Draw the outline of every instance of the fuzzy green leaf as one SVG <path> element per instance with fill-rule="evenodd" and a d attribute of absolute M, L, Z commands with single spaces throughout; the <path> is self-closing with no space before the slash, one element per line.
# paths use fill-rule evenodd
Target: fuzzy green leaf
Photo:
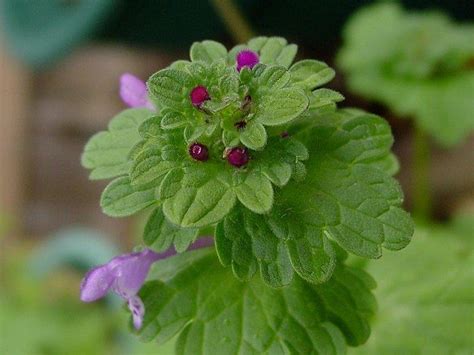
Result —
<path fill-rule="evenodd" d="M 178 170 L 170 171 L 163 181 L 160 188 L 160 198 L 165 200 L 163 204 L 163 211 L 167 218 L 173 223 L 185 227 L 203 227 L 217 222 L 223 218 L 231 209 L 235 203 L 236 197 L 228 181 L 224 178 L 218 172 L 201 168 L 193 168 L 185 173 Z"/>
<path fill-rule="evenodd" d="M 191 105 L 189 95 L 192 89 L 192 79 L 190 75 L 184 71 L 173 69 L 163 69 L 152 75 L 149 79 L 147 83 L 149 93 L 152 99 L 156 101 L 160 107 L 169 107 L 173 109 L 178 110 Z"/>
<path fill-rule="evenodd" d="M 173 243 L 178 252 L 182 252 L 186 250 L 191 243 L 197 238 L 199 229 L 189 228 L 182 228 L 172 224 L 165 218 L 161 208 L 158 208 L 153 211 L 148 220 L 144 230 L 143 239 L 145 244 L 158 252 L 162 252 L 168 249 Z"/>
<path fill-rule="evenodd" d="M 113 118 L 109 124 L 108 131 L 103 131 L 93 136 L 86 145 L 80 161 L 84 167 L 91 170 L 90 179 L 106 179 L 126 174 L 130 168 L 130 163 L 128 155 L 134 145 L 138 143 L 140 139 L 138 132 L 139 125 L 147 118 L 153 114 L 150 110 L 144 109 L 127 109 L 122 112 Z"/>
<path fill-rule="evenodd" d="M 325 84 L 333 79 L 335 75 L 335 71 L 331 68 L 325 63 L 320 61 L 308 59 L 309 60 L 303 60 L 296 63 L 290 68 L 291 81 L 298 86 L 306 90 L 312 90 L 317 87 Z"/>
<path fill-rule="evenodd" d="M 173 129 L 182 127 L 186 125 L 186 117 L 182 114 L 178 112 L 170 111 L 169 110 L 162 118 L 160 124 L 161 122 L 161 127 L 164 129 Z"/>
<path fill-rule="evenodd" d="M 131 184 L 134 186 L 144 185 L 153 182 L 155 186 L 158 186 L 164 177 L 172 168 L 176 166 L 175 162 L 164 160 L 162 156 L 162 149 L 155 147 L 150 147 L 152 148 L 145 149 L 135 157 L 132 168 L 130 172 L 130 176 Z"/>
<path fill-rule="evenodd" d="M 293 44 L 288 45 L 286 39 L 279 37 L 256 37 L 248 42 L 248 47 L 252 50 L 258 52 L 260 57 L 260 62 L 264 64 L 272 64 L 281 65 L 287 68 L 291 65 L 296 54 L 297 50 L 297 46 Z"/>
<path fill-rule="evenodd" d="M 210 40 L 205 40 L 205 41 L 193 43 L 190 50 L 190 57 L 192 61 L 202 61 L 209 64 L 218 60 L 227 58 L 227 50 L 223 45 L 218 42 Z"/>
<path fill-rule="evenodd" d="M 314 123 L 311 128 L 299 137 L 308 144 L 311 156 L 306 165 L 308 173 L 306 179 L 301 183 L 289 186 L 282 191 L 288 207 L 295 211 L 308 210 L 315 211 L 307 221 L 317 225 L 347 250 L 358 255 L 371 258 L 381 257 L 382 247 L 392 250 L 400 250 L 408 244 L 413 232 L 413 225 L 409 215 L 401 207 L 403 197 L 399 186 L 390 175 L 381 170 L 377 164 L 380 159 L 389 155 L 392 139 L 389 126 L 379 117 L 355 110 L 348 110 L 336 113 Z"/>
<path fill-rule="evenodd" d="M 258 74 L 258 88 L 263 87 L 267 90 L 270 89 L 276 89 L 283 88 L 290 80 L 291 76 L 287 69 L 281 66 L 267 66 Z"/>
<path fill-rule="evenodd" d="M 391 354 L 469 354 L 474 347 L 474 339 L 472 335 L 474 312 L 474 295 L 472 287 L 474 283 L 474 248 L 472 234 L 473 222 L 464 230 L 454 225 L 447 227 L 426 227 L 418 226 L 413 240 L 409 247 L 400 252 L 387 254 L 380 260 L 368 263 L 367 270 L 373 274 L 378 284 L 376 295 L 380 305 L 378 314 L 373 325 L 373 333 L 366 345 L 349 353 L 366 355 Z"/>
<path fill-rule="evenodd" d="M 374 312 L 375 301 L 369 289 L 373 286 L 368 275 L 359 270 L 343 266 L 338 267 L 332 280 L 320 286 L 313 286 L 298 278 L 288 287 L 280 289 L 270 288 L 257 279 L 242 283 L 232 278 L 228 271 L 219 266 L 214 254 L 210 251 L 193 258 L 192 264 L 161 281 L 149 281 L 139 293 L 144 302 L 146 311 L 140 337 L 147 342 L 155 338 L 160 344 L 179 333 L 175 350 L 177 354 L 213 354 L 217 352 L 225 354 L 309 354 L 315 352 L 322 354 L 345 354 L 346 343 L 356 345 L 366 341 L 369 332 L 368 319 Z M 166 269 L 165 263 L 175 263 L 173 258 L 156 264 L 155 269 Z M 192 257 L 193 251 L 177 257 L 177 259 Z M 333 295 L 338 295 L 336 302 Z"/>
<path fill-rule="evenodd" d="M 256 120 L 262 124 L 271 126 L 284 124 L 294 119 L 304 112 L 307 108 L 309 103 L 308 99 L 304 92 L 300 89 L 294 88 L 284 88 L 263 97 L 256 114 Z"/>
<path fill-rule="evenodd" d="M 267 212 L 271 209 L 273 202 L 273 188 L 270 181 L 265 176 L 259 172 L 250 172 L 246 177 L 244 181 L 234 189 L 237 197 L 242 204 L 255 213 L 263 213 Z"/>
<path fill-rule="evenodd" d="M 240 133 L 240 141 L 247 147 L 251 149 L 256 150 L 263 148 L 266 144 L 267 140 L 267 134 L 266 130 L 263 125 L 257 122 L 251 121 L 246 126 Z"/>
<path fill-rule="evenodd" d="M 145 186 L 135 187 L 131 185 L 130 177 L 119 177 L 111 182 L 105 189 L 102 194 L 100 204 L 104 213 L 112 217 L 122 217 L 132 215 L 138 212 L 156 202 L 154 188 L 149 186 Z"/>

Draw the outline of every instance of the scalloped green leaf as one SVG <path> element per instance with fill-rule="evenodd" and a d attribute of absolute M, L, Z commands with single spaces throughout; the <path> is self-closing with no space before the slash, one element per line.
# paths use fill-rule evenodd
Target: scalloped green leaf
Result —
<path fill-rule="evenodd" d="M 306 59 L 298 62 L 293 65 L 289 70 L 291 75 L 291 81 L 296 85 L 306 90 L 312 90 L 317 87 L 325 84 L 333 79 L 335 75 L 335 71 L 331 68 L 325 63 L 320 61 L 310 59 Z"/>
<path fill-rule="evenodd" d="M 100 204 L 103 212 L 107 215 L 113 217 L 123 217 L 132 215 L 142 210 L 156 202 L 155 193 L 155 188 L 148 186 L 142 186 L 136 187 L 132 186 L 129 176 L 124 176 L 116 179 L 109 183 L 102 194 Z"/>
<path fill-rule="evenodd" d="M 324 119 L 313 123 L 312 128 L 300 136 L 311 152 L 311 158 L 306 163 L 307 175 L 304 181 L 295 185 L 290 185 L 281 192 L 287 206 L 295 211 L 312 209 L 314 212 L 308 220 L 324 229 L 329 237 L 335 240 L 346 250 L 357 255 L 376 259 L 382 255 L 382 247 L 392 250 L 403 249 L 409 242 L 413 233 L 413 223 L 409 215 L 401 207 L 403 196 L 400 188 L 395 180 L 378 166 L 379 160 L 390 155 L 390 148 L 393 141 L 388 124 L 379 117 L 356 110 L 346 110 L 330 115 Z M 303 218 L 300 223 L 306 223 Z"/>
<path fill-rule="evenodd" d="M 167 218 L 173 223 L 183 227 L 203 227 L 216 223 L 224 217 L 232 208 L 236 201 L 236 195 L 229 183 L 218 171 L 209 170 L 196 167 L 190 168 L 186 173 L 181 169 L 177 169 L 170 171 L 163 181 L 160 187 L 160 198 L 164 200 L 163 205 L 163 211 Z"/>
<path fill-rule="evenodd" d="M 279 89 L 285 87 L 291 79 L 291 76 L 287 69 L 281 66 L 266 66 L 257 76 L 258 80 L 258 84 L 257 91 L 259 87 L 264 87 L 265 90 L 272 89 Z"/>
<path fill-rule="evenodd" d="M 130 178 L 132 186 L 137 186 L 152 183 L 156 186 L 158 186 L 168 172 L 177 165 L 176 162 L 164 160 L 162 156 L 162 147 L 150 147 L 150 148 L 142 150 L 134 159 L 132 167 L 130 171 Z"/>
<path fill-rule="evenodd" d="M 287 44 L 287 41 L 281 37 L 265 37 L 256 37 L 248 42 L 248 48 L 259 53 L 261 63 L 266 64 L 272 64 L 281 65 L 287 68 L 291 65 L 297 52 L 298 47 L 294 44 Z M 238 49 L 244 49 L 243 47 Z"/>
<path fill-rule="evenodd" d="M 193 87 L 193 81 L 191 76 L 187 72 L 168 68 L 159 71 L 150 77 L 147 83 L 148 91 L 151 98 L 161 107 L 169 107 L 175 110 L 178 110 L 191 105 L 189 95 Z"/>
<path fill-rule="evenodd" d="M 256 171 L 252 171 L 246 176 L 243 182 L 234 188 L 237 197 L 242 204 L 253 212 L 261 214 L 267 212 L 272 208 L 273 202 L 273 188 L 270 181 L 260 172 Z"/>
<path fill-rule="evenodd" d="M 138 128 L 143 121 L 154 113 L 147 109 L 127 109 L 114 117 L 110 122 L 107 131 L 100 132 L 93 136 L 88 142 L 81 157 L 81 164 L 86 168 L 91 170 L 90 179 L 107 179 L 126 174 L 130 168 L 129 153 L 132 149 L 140 140 L 140 136 L 138 132 Z"/>
<path fill-rule="evenodd" d="M 227 59 L 227 49 L 220 43 L 215 41 L 209 40 L 205 40 L 205 41 L 193 43 L 190 50 L 190 57 L 192 61 L 202 61 L 206 63 L 211 63 L 223 59 Z"/>
<path fill-rule="evenodd" d="M 267 133 L 265 127 L 261 124 L 257 122 L 251 121 L 246 126 L 240 133 L 239 137 L 242 144 L 251 149 L 256 150 L 262 149 L 266 145 L 267 141 Z M 227 136 L 231 139 L 230 135 Z M 229 140 L 232 142 L 232 139 Z"/>
<path fill-rule="evenodd" d="M 255 118 L 257 121 L 265 125 L 271 126 L 284 124 L 289 122 L 297 117 L 307 109 L 309 102 L 308 98 L 302 90 L 297 88 L 283 88 L 264 96 L 257 110 Z"/>
<path fill-rule="evenodd" d="M 257 278 L 247 282 L 241 282 L 232 278 L 227 270 L 220 267 L 213 252 L 202 253 L 192 252 L 181 255 L 176 259 L 193 258 L 192 262 L 172 275 L 166 275 L 163 281 L 150 281 L 142 288 L 140 295 L 145 305 L 146 311 L 140 337 L 147 342 L 154 339 L 161 343 L 178 334 L 175 350 L 177 354 L 213 354 L 217 353 L 282 354 L 290 353 L 307 354 L 315 352 L 323 354 L 345 354 L 346 344 L 357 345 L 365 341 L 369 333 L 368 321 L 375 309 L 375 300 L 370 290 L 373 286 L 369 276 L 362 271 L 341 265 L 335 271 L 334 278 L 322 285 L 314 286 L 296 277 L 289 287 L 278 289 L 269 288 Z M 156 264 L 155 269 L 167 269 L 165 263 L 174 264 L 173 258 Z"/>
<path fill-rule="evenodd" d="M 143 240 L 146 245 L 157 252 L 162 252 L 168 249 L 173 243 L 177 252 L 184 252 L 189 246 L 198 236 L 199 229 L 191 228 L 182 228 L 171 223 L 166 219 L 160 207 L 155 209 L 149 217 L 144 229 Z"/>

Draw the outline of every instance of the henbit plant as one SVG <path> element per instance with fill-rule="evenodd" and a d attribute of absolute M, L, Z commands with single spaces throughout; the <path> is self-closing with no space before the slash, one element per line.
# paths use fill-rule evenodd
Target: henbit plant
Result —
<path fill-rule="evenodd" d="M 397 3 L 381 3 L 364 8 L 354 15 L 347 25 L 344 32 L 344 44 L 338 56 L 338 64 L 346 73 L 349 86 L 354 92 L 369 99 L 381 102 L 401 117 L 412 118 L 415 122 L 414 149 L 414 201 L 416 214 L 425 219 L 430 214 L 429 160 L 430 152 L 427 134 L 431 135 L 440 143 L 446 146 L 452 146 L 460 142 L 474 131 L 474 24 L 455 24 L 443 14 L 436 12 L 406 12 Z"/>
<path fill-rule="evenodd" d="M 380 258 L 383 249 L 398 250 L 409 244 L 413 231 L 412 219 L 401 207 L 403 197 L 400 187 L 392 177 L 397 168 L 396 160 L 390 151 L 393 140 L 389 126 L 382 118 L 356 109 L 336 109 L 343 96 L 337 92 L 321 87 L 334 77 L 335 71 L 322 62 L 308 59 L 293 63 L 298 47 L 279 37 L 257 37 L 228 51 L 218 42 L 206 41 L 192 44 L 189 61 L 180 60 L 151 76 L 146 85 L 127 73 L 122 79 L 121 95 L 132 108 L 120 113 L 111 121 L 107 130 L 92 137 L 85 149 L 81 163 L 91 171 L 91 179 L 115 178 L 102 193 L 101 204 L 104 213 L 113 217 L 125 217 L 150 208 L 151 213 L 143 234 L 143 243 L 150 249 L 116 258 L 83 281 L 82 296 L 95 291 L 94 299 L 114 290 L 128 300 L 143 302 L 139 306 L 129 305 L 134 314 L 134 325 L 142 339 L 164 342 L 177 336 L 176 354 L 314 353 L 343 354 L 347 345 L 356 346 L 365 342 L 370 334 L 369 321 L 377 307 L 372 291 L 376 284 L 367 273 L 344 263 L 349 253 L 367 258 Z M 215 247 L 185 253 L 157 262 L 141 291 L 137 294 L 149 269 L 151 259 L 173 246 L 179 252 L 184 252 L 199 236 L 214 235 Z"/>

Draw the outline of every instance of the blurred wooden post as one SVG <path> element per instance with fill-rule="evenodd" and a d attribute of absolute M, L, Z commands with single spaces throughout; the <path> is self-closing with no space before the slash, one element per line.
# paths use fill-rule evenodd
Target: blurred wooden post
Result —
<path fill-rule="evenodd" d="M 25 161 L 26 124 L 30 93 L 30 73 L 17 61 L 10 56 L 0 41 L 0 165 L 0 214 L 5 215 L 7 219 L 13 221 L 13 233 L 18 234 L 22 223 L 24 203 Z"/>

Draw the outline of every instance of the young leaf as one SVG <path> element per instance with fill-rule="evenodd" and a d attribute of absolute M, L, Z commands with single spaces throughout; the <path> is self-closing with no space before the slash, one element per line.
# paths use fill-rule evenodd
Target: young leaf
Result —
<path fill-rule="evenodd" d="M 317 87 L 325 84 L 333 79 L 335 75 L 335 71 L 326 64 L 326 63 L 315 60 L 307 59 L 309 60 L 303 60 L 296 63 L 290 68 L 291 81 L 298 86 L 306 90 L 312 90 Z"/>
<path fill-rule="evenodd" d="M 100 204 L 104 213 L 109 216 L 114 217 L 122 217 L 132 215 L 138 212 L 156 202 L 154 187 L 146 186 L 135 187 L 131 185 L 130 177 L 119 177 L 111 182 L 105 189 L 102 194 Z"/>
<path fill-rule="evenodd" d="M 144 230 L 143 239 L 145 244 L 158 252 L 162 252 L 166 250 L 174 243 L 177 251 L 181 252 L 185 251 L 191 242 L 195 240 L 198 235 L 198 229 L 188 228 L 182 228 L 172 224 L 165 218 L 161 208 L 156 208 L 150 216 Z"/>
<path fill-rule="evenodd" d="M 417 226 L 414 238 L 409 247 L 400 252 L 387 254 L 380 260 L 368 263 L 367 269 L 374 275 L 378 285 L 375 293 L 379 302 L 379 313 L 373 325 L 373 333 L 367 344 L 349 353 L 354 354 L 374 355 L 383 354 L 469 354 L 474 347 L 474 339 L 470 331 L 474 314 L 474 295 L 471 288 L 474 283 L 474 247 L 472 241 L 472 223 L 465 231 L 453 225 L 446 227 L 427 227 Z"/>
<path fill-rule="evenodd" d="M 267 139 L 267 134 L 266 130 L 263 125 L 257 122 L 252 122 L 248 123 L 244 129 L 240 133 L 240 142 L 250 149 L 257 150 L 262 148 L 266 145 Z"/>
<path fill-rule="evenodd" d="M 283 88 L 269 95 L 265 95 L 262 99 L 262 101 L 258 107 L 255 119 L 262 124 L 271 126 L 276 125 L 280 125 L 288 122 L 299 116 L 301 114 L 307 109 L 309 102 L 307 97 L 301 89 L 293 88 Z"/>
<path fill-rule="evenodd" d="M 147 118 L 153 114 L 150 110 L 144 109 L 127 109 L 122 112 L 113 118 L 109 124 L 108 131 L 103 131 L 93 136 L 86 145 L 80 161 L 84 167 L 91 170 L 90 179 L 106 179 L 126 174 L 130 168 L 130 163 L 128 155 L 134 145 L 138 143 L 140 139 L 138 132 L 139 125 Z"/>
<path fill-rule="evenodd" d="M 252 172 L 248 174 L 243 182 L 234 188 L 237 197 L 242 204 L 252 211 L 259 214 L 267 212 L 271 209 L 273 202 L 273 189 L 270 181 L 261 173 L 257 171 L 258 172 Z"/>
<path fill-rule="evenodd" d="M 227 51 L 225 47 L 221 44 L 215 41 L 210 40 L 206 40 L 201 42 L 195 42 L 191 47 L 190 53 L 190 57 L 192 61 L 202 61 L 208 64 L 219 60 L 220 59 L 227 59 Z"/>
<path fill-rule="evenodd" d="M 192 89 L 192 79 L 190 75 L 184 71 L 173 69 L 163 69 L 152 75 L 148 80 L 147 84 L 150 96 L 162 107 L 169 107 L 178 111 L 189 104 L 189 95 Z"/>
<path fill-rule="evenodd" d="M 220 353 L 265 353 L 280 354 L 289 353 L 307 354 L 315 352 L 323 354 L 345 354 L 346 343 L 357 345 L 366 341 L 369 332 L 368 319 L 374 312 L 375 301 L 370 289 L 373 285 L 368 275 L 361 271 L 341 265 L 336 269 L 335 277 L 326 283 L 316 287 L 296 277 L 289 287 L 278 289 L 269 288 L 258 279 L 243 283 L 231 278 L 227 270 L 219 266 L 214 254 L 210 251 L 193 259 L 192 265 L 182 267 L 180 271 L 163 281 L 150 281 L 141 290 L 140 295 L 147 309 L 140 335 L 142 339 L 148 341 L 156 339 L 160 344 L 179 333 L 176 348 L 177 354 L 215 354 L 217 348 Z M 164 263 L 174 263 L 173 258 L 156 264 L 156 269 L 165 268 Z M 192 257 L 193 251 L 176 258 Z M 338 295 L 337 302 L 332 295 Z"/>
<path fill-rule="evenodd" d="M 260 54 L 260 62 L 264 64 L 274 64 L 283 66 L 287 68 L 291 65 L 296 54 L 297 50 L 297 46 L 293 44 L 288 45 L 286 39 L 279 37 L 256 37 L 248 42 L 248 46 L 251 50 L 256 51 Z"/>
<path fill-rule="evenodd" d="M 162 156 L 162 149 L 155 147 L 151 147 L 147 149 L 144 149 L 135 157 L 132 168 L 130 172 L 130 178 L 132 186 L 138 186 L 147 184 L 154 182 L 155 186 L 158 186 L 164 177 L 170 170 L 176 166 L 175 162 L 164 160 Z"/>

